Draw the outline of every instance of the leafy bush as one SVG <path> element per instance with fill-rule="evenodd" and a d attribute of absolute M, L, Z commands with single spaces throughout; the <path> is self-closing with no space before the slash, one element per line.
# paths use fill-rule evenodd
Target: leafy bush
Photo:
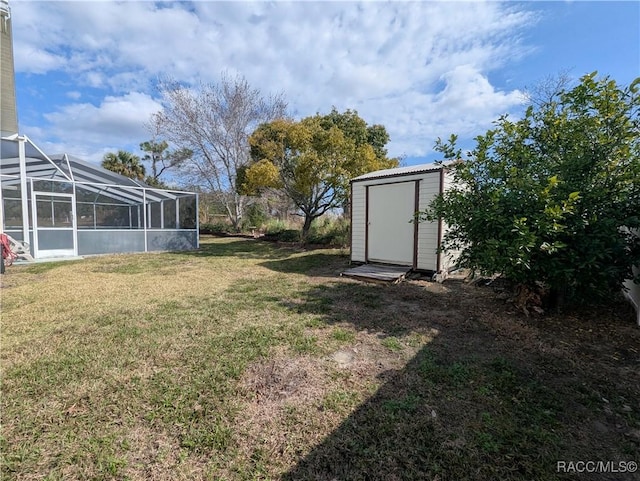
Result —
<path fill-rule="evenodd" d="M 268 221 L 265 227 L 265 233 L 264 238 L 267 240 L 283 242 L 299 242 L 301 239 L 301 234 L 300 230 L 291 228 L 283 221 L 273 219 Z"/>
<path fill-rule="evenodd" d="M 232 230 L 231 226 L 227 223 L 219 221 L 214 223 L 210 223 L 200 224 L 199 231 L 200 235 L 204 234 L 215 235 L 225 234 L 231 232 Z"/>
<path fill-rule="evenodd" d="M 333 219 L 327 217 L 320 219 L 316 219 L 312 224 L 306 241 L 311 244 L 316 244 L 338 246 L 345 246 L 349 244 L 349 220 L 341 218 Z"/>
<path fill-rule="evenodd" d="M 265 231 L 265 235 L 276 235 L 288 228 L 284 221 L 272 219 L 266 222 Z"/>
<path fill-rule="evenodd" d="M 277 240 L 283 242 L 299 242 L 301 239 L 301 231 L 294 229 L 287 229 L 280 232 L 277 236 Z"/>
<path fill-rule="evenodd" d="M 260 228 L 264 225 L 267 220 L 267 214 L 263 206 L 259 203 L 255 203 L 248 206 L 245 210 L 245 216 L 243 219 L 241 228 L 244 231 L 254 228 Z"/>
<path fill-rule="evenodd" d="M 344 246 L 349 244 L 349 221 L 341 218 L 335 219 L 324 217 L 313 222 L 306 240 L 307 244 L 315 244 L 337 246 Z M 273 219 L 266 223 L 265 228 L 265 239 L 270 240 L 284 242 L 302 242 L 302 230 L 293 228 L 284 222 Z"/>
<path fill-rule="evenodd" d="M 575 88 L 558 92 L 547 100 L 529 108 L 522 120 L 512 121 L 505 116 L 497 120 L 495 128 L 476 138 L 477 146 L 462 162 L 462 152 L 456 149 L 454 135 L 447 144 L 438 140 L 436 148 L 454 161 L 450 168 L 455 181 L 454 187 L 438 197 L 421 218 L 431 220 L 441 217 L 450 227 L 444 239 L 444 250 L 461 250 L 459 261 L 462 266 L 486 274 L 501 273 L 520 287 L 533 293 L 543 285 L 556 301 L 589 302 L 609 298 L 619 292 L 623 281 L 633 278 L 632 265 L 640 265 L 640 239 L 629 231 L 640 227 L 640 97 L 640 78 L 624 89 L 608 78 L 597 79 L 594 73 L 583 77 Z"/>

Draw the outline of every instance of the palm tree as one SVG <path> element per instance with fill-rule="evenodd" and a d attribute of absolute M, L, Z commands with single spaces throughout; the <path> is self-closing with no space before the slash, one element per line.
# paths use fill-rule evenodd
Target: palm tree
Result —
<path fill-rule="evenodd" d="M 145 167 L 140 162 L 140 158 L 132 153 L 123 150 L 119 150 L 117 154 L 113 153 L 108 153 L 104 155 L 103 160 L 101 164 L 103 168 L 133 179 L 142 180 L 145 178 Z"/>
<path fill-rule="evenodd" d="M 167 141 L 157 141 L 153 139 L 141 143 L 139 148 L 146 153 L 142 158 L 142 161 L 147 161 L 151 163 L 151 175 L 147 177 L 145 182 L 151 185 L 164 188 L 164 183 L 160 180 L 160 176 L 166 171 L 170 169 L 175 169 L 179 167 L 193 156 L 193 151 L 187 148 L 175 150 L 169 150 L 169 145 Z"/>

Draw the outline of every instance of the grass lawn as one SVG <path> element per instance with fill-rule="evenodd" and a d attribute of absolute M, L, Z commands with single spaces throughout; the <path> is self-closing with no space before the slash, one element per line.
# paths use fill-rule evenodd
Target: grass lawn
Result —
<path fill-rule="evenodd" d="M 248 239 L 204 239 L 199 252 L 101 256 L 83 260 L 9 267 L 1 280 L 2 319 L 1 480 L 133 479 L 166 480 L 467 480 L 640 479 L 639 473 L 621 472 L 619 462 L 640 461 L 640 334 L 629 306 L 623 302 L 581 313 L 526 318 L 498 298 L 493 290 L 450 280 L 442 285 L 414 279 L 395 286 L 360 283 L 337 276 L 348 264 L 346 253 L 335 250 L 300 251 Z M 569 468 L 578 461 L 612 461 L 607 473 L 558 472 L 558 462 Z"/>

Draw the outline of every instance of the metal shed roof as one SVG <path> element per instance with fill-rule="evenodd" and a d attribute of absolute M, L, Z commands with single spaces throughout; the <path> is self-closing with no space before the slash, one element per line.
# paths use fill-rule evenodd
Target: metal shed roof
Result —
<path fill-rule="evenodd" d="M 432 163 L 411 166 L 380 170 L 364 174 L 354 178 L 350 181 L 352 182 L 382 178 L 410 175 L 439 170 L 443 168 L 446 164 L 442 162 L 436 162 Z"/>

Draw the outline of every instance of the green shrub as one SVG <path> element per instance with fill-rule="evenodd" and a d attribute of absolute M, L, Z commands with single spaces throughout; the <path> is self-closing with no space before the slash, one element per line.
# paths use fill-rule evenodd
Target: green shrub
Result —
<path fill-rule="evenodd" d="M 307 244 L 315 244 L 337 246 L 346 246 L 349 242 L 349 223 L 348 219 L 324 217 L 313 222 L 306 240 Z M 283 242 L 300 242 L 302 239 L 301 229 L 297 229 L 280 220 L 272 219 L 264 224 L 265 234 L 264 239 Z"/>
<path fill-rule="evenodd" d="M 208 234 L 212 235 L 229 233 L 232 230 L 230 225 L 224 222 L 219 221 L 214 223 L 210 223 L 200 224 L 199 229 L 199 234 Z"/>
<path fill-rule="evenodd" d="M 260 228 L 266 223 L 268 218 L 267 213 L 264 208 L 261 204 L 256 203 L 250 205 L 246 208 L 245 215 L 242 222 L 241 228 L 244 232 L 253 228 Z"/>
<path fill-rule="evenodd" d="M 294 229 L 288 229 L 281 231 L 278 235 L 278 241 L 285 242 L 299 242 L 301 239 L 301 231 Z"/>
<path fill-rule="evenodd" d="M 275 219 L 271 219 L 266 222 L 265 229 L 265 234 L 270 235 L 276 235 L 288 228 L 287 227 L 284 221 L 279 220 Z"/>
<path fill-rule="evenodd" d="M 339 246 L 345 246 L 349 244 L 349 220 L 342 218 L 332 219 L 328 217 L 324 217 L 313 222 L 307 237 L 307 242 L 311 244 L 315 244 Z"/>
<path fill-rule="evenodd" d="M 301 230 L 289 228 L 285 222 L 273 219 L 266 223 L 264 238 L 267 240 L 283 242 L 300 242 L 301 238 Z"/>
<path fill-rule="evenodd" d="M 455 134 L 448 142 L 437 141 L 436 149 L 454 162 L 448 166 L 453 178 L 452 187 L 436 198 L 419 220 L 443 219 L 449 227 L 442 244 L 445 251 L 460 251 L 459 265 L 486 275 L 501 274 L 519 287 L 518 304 L 537 300 L 541 284 L 549 294 L 549 304 L 561 307 L 563 302 L 579 304 L 611 299 L 617 295 L 625 278 L 640 282 L 640 275 L 633 275 L 632 266 L 640 264 L 640 239 L 630 233 L 640 227 L 640 136 L 638 128 L 640 104 L 640 77 L 627 87 L 620 87 L 609 77 L 598 79 L 595 72 L 583 77 L 575 88 L 557 92 L 545 102 L 530 106 L 519 121 L 502 116 L 485 135 L 476 137 L 477 147 L 465 157 L 457 147 Z"/>

